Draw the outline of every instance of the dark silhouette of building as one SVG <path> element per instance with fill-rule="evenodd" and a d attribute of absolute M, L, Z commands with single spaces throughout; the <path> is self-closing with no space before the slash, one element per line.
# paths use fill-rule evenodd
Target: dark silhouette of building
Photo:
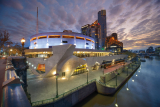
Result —
<path fill-rule="evenodd" d="M 148 49 L 146 51 L 146 53 L 154 53 L 154 50 L 152 46 L 148 47 Z"/>

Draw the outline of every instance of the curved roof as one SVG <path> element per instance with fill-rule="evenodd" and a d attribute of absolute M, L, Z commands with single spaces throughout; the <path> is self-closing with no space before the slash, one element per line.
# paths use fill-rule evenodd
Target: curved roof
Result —
<path fill-rule="evenodd" d="M 95 39 L 94 38 L 84 35 L 80 33 L 70 32 L 46 32 L 42 33 L 39 33 L 31 36 L 30 39 L 34 37 L 42 36 L 47 35 L 67 35 L 78 36 L 87 38 L 91 39 Z"/>

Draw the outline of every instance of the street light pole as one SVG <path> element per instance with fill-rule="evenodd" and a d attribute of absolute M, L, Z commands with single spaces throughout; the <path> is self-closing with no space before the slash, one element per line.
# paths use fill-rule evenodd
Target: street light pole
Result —
<path fill-rule="evenodd" d="M 24 46 L 25 40 L 24 38 L 21 39 L 22 47 L 22 56 L 25 56 L 24 50 Z"/>
<path fill-rule="evenodd" d="M 88 70 L 87 72 L 87 85 L 88 83 Z"/>
<path fill-rule="evenodd" d="M 57 73 L 55 74 L 56 78 L 56 98 L 58 98 L 58 75 L 60 74 Z"/>
<path fill-rule="evenodd" d="M 58 98 L 58 76 L 56 76 L 56 98 Z"/>

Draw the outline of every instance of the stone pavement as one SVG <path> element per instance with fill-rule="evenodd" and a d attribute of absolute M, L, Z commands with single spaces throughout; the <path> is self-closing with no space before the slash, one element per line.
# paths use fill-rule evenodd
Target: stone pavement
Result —
<path fill-rule="evenodd" d="M 32 74 L 30 70 L 27 76 L 28 87 L 28 91 L 31 95 L 31 102 L 34 102 L 43 100 L 52 98 L 56 97 L 56 78 L 54 77 L 45 78 L 41 78 Z M 70 90 L 79 86 L 87 82 L 87 73 L 82 73 L 84 74 L 80 74 L 78 75 L 72 76 L 68 79 L 58 79 L 58 93 L 59 95 Z M 101 68 L 98 70 L 89 71 L 88 76 L 88 81 L 95 79 L 99 80 L 100 79 L 100 75 L 103 75 L 102 69 Z"/>
<path fill-rule="evenodd" d="M 125 72 L 120 73 L 120 75 L 117 75 L 117 86 L 119 86 L 127 77 L 127 70 L 123 71 Z M 106 86 L 115 86 L 116 84 L 116 77 L 110 80 L 111 81 L 106 82 Z M 133 72 L 131 68 L 129 69 L 128 70 L 128 76 Z M 135 65 L 133 68 L 133 71 L 136 67 Z"/>
<path fill-rule="evenodd" d="M 0 104 L 1 106 L 2 97 L 3 93 L 2 95 L 2 83 L 4 82 L 4 78 L 6 65 L 6 60 L 4 59 L 0 59 Z"/>
<path fill-rule="evenodd" d="M 116 65 L 106 69 L 104 69 L 104 74 L 107 73 L 114 71 L 117 69 L 121 68 L 123 66 L 122 63 L 120 63 L 116 64 Z M 132 62 L 125 62 L 125 65 L 127 65 L 131 63 Z"/>
<path fill-rule="evenodd" d="M 40 76 L 35 76 L 29 69 L 28 72 L 29 70 L 27 77 L 28 81 L 27 79 L 28 85 L 28 91 L 31 95 L 31 102 L 34 102 L 39 101 L 56 97 L 56 77 L 42 78 L 38 77 Z M 80 74 L 78 75 L 72 76 L 68 79 L 60 79 L 59 77 L 58 82 L 58 93 L 59 95 L 64 93 L 65 92 L 66 92 L 83 84 L 87 82 L 87 73 L 82 73 L 84 74 Z M 98 70 L 95 70 L 89 71 L 88 76 L 88 81 L 95 79 L 99 80 L 101 75 L 103 75 L 103 71 L 100 67 Z M 110 70 L 112 70 L 111 68 Z"/>

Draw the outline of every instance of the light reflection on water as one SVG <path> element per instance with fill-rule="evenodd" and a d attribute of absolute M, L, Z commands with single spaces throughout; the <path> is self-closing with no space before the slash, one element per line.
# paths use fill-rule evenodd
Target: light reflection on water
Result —
<path fill-rule="evenodd" d="M 152 57 L 154 58 L 146 59 L 146 62 L 142 62 L 140 67 L 126 83 L 123 87 L 116 92 L 115 95 L 111 96 L 106 96 L 99 94 L 95 93 L 91 95 L 87 98 L 75 106 L 78 107 L 117 107 L 115 106 L 122 107 L 160 107 L 160 57 Z"/>

